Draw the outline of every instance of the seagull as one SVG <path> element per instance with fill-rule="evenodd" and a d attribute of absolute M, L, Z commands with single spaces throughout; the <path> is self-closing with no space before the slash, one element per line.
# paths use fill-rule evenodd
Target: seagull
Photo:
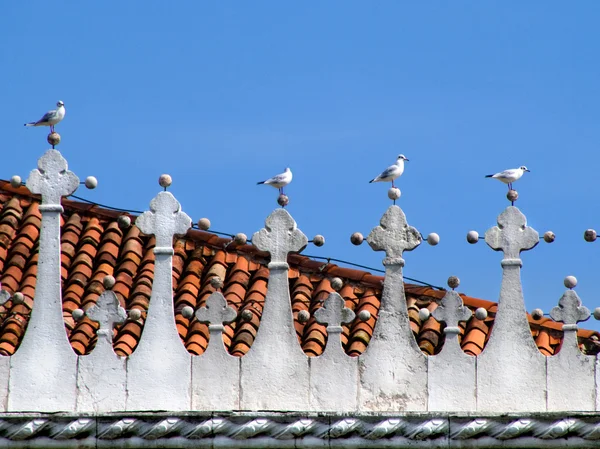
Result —
<path fill-rule="evenodd" d="M 380 174 L 369 182 L 383 182 L 392 181 L 392 187 L 394 187 L 394 180 L 401 176 L 404 171 L 404 161 L 410 161 L 402 154 L 400 154 L 397 159 L 394 165 L 391 165 Z"/>
<path fill-rule="evenodd" d="M 512 191 L 512 183 L 518 180 L 522 177 L 525 172 L 531 172 L 526 166 L 522 166 L 515 169 L 508 169 L 498 173 L 490 175 L 486 175 L 486 178 L 494 178 L 508 185 L 508 189 Z"/>
<path fill-rule="evenodd" d="M 62 121 L 65 115 L 65 109 L 63 101 L 57 101 L 57 108 L 54 110 L 48 111 L 42 118 L 35 122 L 26 123 L 25 126 L 49 126 L 52 133 L 54 132 L 54 125 L 55 125 Z"/>
<path fill-rule="evenodd" d="M 284 172 L 275 176 L 264 181 L 258 182 L 257 185 L 263 184 L 270 185 L 278 189 L 280 194 L 283 194 L 283 187 L 288 185 L 292 180 L 292 173 L 290 168 L 285 168 Z"/>

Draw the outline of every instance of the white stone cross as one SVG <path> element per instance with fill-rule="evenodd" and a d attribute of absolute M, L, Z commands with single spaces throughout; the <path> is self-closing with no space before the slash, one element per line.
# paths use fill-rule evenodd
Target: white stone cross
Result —
<path fill-rule="evenodd" d="M 421 235 L 417 229 L 407 224 L 406 216 L 399 206 L 392 205 L 385 213 L 380 221 L 380 226 L 375 227 L 367 237 L 367 241 L 373 250 L 378 251 L 385 251 L 387 256 L 384 260 L 384 265 L 398 263 L 404 266 L 404 261 L 402 255 L 404 251 L 410 251 L 419 246 L 422 240 Z"/>
<path fill-rule="evenodd" d="M 51 149 L 47 151 L 38 161 L 38 168 L 31 171 L 26 183 L 27 188 L 34 194 L 40 194 L 42 197 L 42 204 L 59 205 L 61 197 L 70 195 L 79 187 L 79 178 L 72 172 L 68 170 L 67 162 L 62 156 L 59 151 Z"/>
<path fill-rule="evenodd" d="M 563 322 L 565 326 L 571 326 L 575 325 L 575 329 L 577 328 L 576 323 L 587 320 L 590 316 L 590 312 L 588 308 L 582 305 L 582 303 L 576 292 L 572 290 L 567 290 L 563 295 L 559 301 L 559 305 L 551 309 L 550 316 L 556 321 Z"/>
<path fill-rule="evenodd" d="M 154 234 L 156 238 L 156 246 L 155 250 L 161 248 L 172 248 L 173 240 L 173 236 L 185 234 L 191 226 L 191 218 L 184 212 L 182 212 L 180 204 L 170 192 L 164 191 L 159 193 L 150 203 L 150 211 L 145 212 L 137 218 L 136 224 L 141 231 L 145 234 Z"/>
<path fill-rule="evenodd" d="M 446 328 L 444 329 L 444 333 L 451 333 L 458 334 L 459 330 L 458 325 L 459 321 L 467 321 L 472 315 L 471 311 L 466 307 L 464 305 L 462 299 L 458 293 L 454 291 L 447 291 L 440 304 L 432 313 L 432 315 L 437 321 L 446 323 Z"/>
<path fill-rule="evenodd" d="M 485 233 L 485 241 L 494 250 L 504 252 L 504 259 L 519 259 L 520 251 L 532 249 L 539 243 L 539 234 L 532 228 L 527 226 L 526 217 L 521 213 L 519 209 L 513 206 L 508 206 L 497 218 L 498 225 L 491 228 Z"/>
<path fill-rule="evenodd" d="M 115 324 L 123 323 L 126 318 L 126 312 L 120 305 L 119 301 L 115 293 L 111 291 L 104 291 L 99 297 L 95 305 L 89 308 L 86 312 L 87 315 L 91 320 L 99 323 L 99 328 L 97 332 L 98 337 L 104 339 L 109 342 L 112 342 L 113 330 Z"/>
<path fill-rule="evenodd" d="M 354 320 L 356 314 L 350 309 L 345 307 L 345 300 L 336 292 L 331 292 L 324 302 L 323 307 L 319 308 L 314 314 L 315 318 L 318 323 L 327 325 L 328 332 L 332 328 L 341 328 L 342 323 L 348 323 Z"/>
<path fill-rule="evenodd" d="M 253 235 L 252 243 L 260 250 L 269 252 L 271 256 L 271 264 L 283 263 L 287 264 L 287 256 L 289 252 L 299 252 L 307 245 L 308 241 L 307 237 L 298 229 L 295 222 L 289 213 L 283 209 L 277 209 L 270 214 L 265 223 L 265 227 Z"/>
<path fill-rule="evenodd" d="M 206 306 L 196 311 L 196 317 L 200 322 L 209 324 L 209 330 L 215 329 L 218 330 L 223 330 L 223 325 L 234 321 L 237 315 L 235 311 L 232 307 L 228 306 L 225 297 L 219 292 L 213 292 L 206 301 Z"/>

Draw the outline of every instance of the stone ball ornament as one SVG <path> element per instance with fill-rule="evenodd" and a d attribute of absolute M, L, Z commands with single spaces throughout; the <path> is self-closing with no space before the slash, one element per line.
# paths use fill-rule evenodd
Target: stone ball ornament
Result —
<path fill-rule="evenodd" d="M 550 243 L 554 242 L 556 238 L 555 234 L 551 231 L 548 231 L 544 233 L 543 238 L 545 242 Z"/>
<path fill-rule="evenodd" d="M 84 182 L 85 187 L 91 190 L 91 189 L 95 189 L 98 185 L 98 181 L 96 177 L 92 176 L 87 176 Z"/>
<path fill-rule="evenodd" d="M 421 308 L 419 311 L 419 318 L 421 322 L 425 322 L 426 321 L 430 318 L 431 314 L 428 308 Z"/>
<path fill-rule="evenodd" d="M 166 189 L 167 187 L 171 186 L 172 182 L 172 177 L 168 174 L 161 174 L 159 178 L 159 185 L 162 187 Z"/>
<path fill-rule="evenodd" d="M 479 239 L 479 235 L 477 231 L 472 230 L 468 232 L 466 238 L 468 243 L 473 244 L 477 243 Z"/>
<path fill-rule="evenodd" d="M 298 312 L 297 317 L 299 322 L 303 324 L 307 322 L 310 318 L 310 313 L 306 310 L 302 310 Z"/>
<path fill-rule="evenodd" d="M 85 314 L 84 310 L 78 308 L 74 310 L 71 312 L 72 316 L 75 321 L 79 321 L 83 318 Z"/>
<path fill-rule="evenodd" d="M 234 238 L 234 242 L 238 245 L 244 245 L 247 243 L 248 239 L 245 233 L 237 233 Z"/>
<path fill-rule="evenodd" d="M 338 277 L 334 277 L 330 282 L 331 286 L 334 291 L 338 291 L 343 287 L 343 283 L 342 279 Z"/>
<path fill-rule="evenodd" d="M 12 302 L 15 304 L 23 304 L 24 302 L 24 295 L 20 292 L 15 292 L 12 297 Z"/>
<path fill-rule="evenodd" d="M 198 220 L 198 228 L 203 231 L 206 231 L 210 229 L 211 223 L 209 219 L 207 218 L 202 218 Z"/>
<path fill-rule="evenodd" d="M 543 318 L 544 314 L 543 310 L 539 308 L 535 308 L 537 309 L 532 310 L 531 315 L 534 320 L 540 320 Z"/>
<path fill-rule="evenodd" d="M 108 275 L 103 278 L 103 285 L 105 289 L 109 290 L 113 288 L 116 282 L 115 278 L 111 275 Z"/>
<path fill-rule="evenodd" d="M 584 237 L 585 241 L 589 242 L 593 242 L 596 240 L 597 236 L 597 234 L 595 230 L 593 229 L 587 229 L 584 233 Z"/>
<path fill-rule="evenodd" d="M 388 191 L 388 197 L 389 199 L 394 201 L 398 200 L 401 196 L 401 192 L 399 188 L 395 187 L 391 187 Z"/>
<path fill-rule="evenodd" d="M 435 246 L 439 244 L 440 240 L 440 238 L 438 234 L 436 233 L 430 233 L 427 237 L 427 243 L 432 246 Z"/>
<path fill-rule="evenodd" d="M 142 313 L 140 309 L 131 309 L 128 314 L 130 320 L 136 321 L 140 319 L 142 315 Z"/>
<path fill-rule="evenodd" d="M 243 321 L 247 322 L 251 321 L 253 317 L 253 313 L 251 310 L 247 309 L 246 309 L 241 312 L 240 316 Z"/>
<path fill-rule="evenodd" d="M 593 311 L 593 315 L 596 320 L 600 320 L 600 307 L 596 307 Z"/>
<path fill-rule="evenodd" d="M 181 309 L 181 313 L 184 318 L 189 319 L 193 317 L 194 313 L 194 309 L 190 306 L 185 306 Z"/>
<path fill-rule="evenodd" d="M 313 244 L 318 247 L 322 247 L 325 243 L 325 239 L 324 236 L 320 235 L 315 235 L 312 241 Z"/>
<path fill-rule="evenodd" d="M 475 310 L 475 316 L 478 320 L 482 321 L 486 319 L 488 315 L 488 314 L 487 310 L 483 307 L 480 307 Z"/>
<path fill-rule="evenodd" d="M 518 200 L 518 192 L 515 190 L 511 190 L 513 189 L 509 190 L 506 197 L 512 203 Z"/>
<path fill-rule="evenodd" d="M 11 177 L 10 183 L 13 188 L 16 188 L 21 187 L 22 183 L 22 179 L 20 176 L 16 175 Z"/>
<path fill-rule="evenodd" d="M 218 276 L 215 276 L 210 279 L 210 283 L 212 287 L 216 289 L 220 289 L 222 288 L 224 284 L 222 279 Z"/>
<path fill-rule="evenodd" d="M 117 223 L 120 229 L 125 230 L 123 229 L 128 229 L 131 225 L 131 218 L 127 215 L 120 215 L 117 219 Z"/>
<path fill-rule="evenodd" d="M 358 316 L 359 320 L 365 322 L 371 319 L 371 313 L 367 310 L 363 310 L 359 312 L 357 316 Z"/>
<path fill-rule="evenodd" d="M 56 132 L 51 132 L 47 137 L 47 142 L 54 147 L 55 146 L 59 144 L 61 140 L 61 136 Z"/>
<path fill-rule="evenodd" d="M 576 277 L 571 275 L 570 276 L 566 276 L 564 279 L 564 286 L 567 288 L 572 289 L 576 287 L 577 283 L 578 282 Z"/>
<path fill-rule="evenodd" d="M 359 232 L 355 232 L 350 236 L 351 243 L 357 246 L 362 244 L 364 240 L 364 239 L 363 235 Z"/>
<path fill-rule="evenodd" d="M 447 281 L 447 285 L 452 289 L 454 290 L 456 288 L 460 285 L 460 279 L 456 276 L 450 276 Z"/>
<path fill-rule="evenodd" d="M 289 198 L 288 196 L 284 194 L 280 194 L 278 197 L 277 201 L 278 205 L 282 207 L 286 207 L 289 203 Z"/>

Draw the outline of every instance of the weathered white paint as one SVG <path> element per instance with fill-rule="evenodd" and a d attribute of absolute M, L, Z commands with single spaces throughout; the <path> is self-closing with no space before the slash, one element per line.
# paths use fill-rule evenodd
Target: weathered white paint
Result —
<path fill-rule="evenodd" d="M 386 211 L 381 220 L 381 225 L 374 228 L 367 238 L 369 244 L 375 251 L 386 251 L 386 257 L 383 262 L 386 271 L 379 315 L 373 334 L 366 352 L 359 357 L 359 373 L 360 379 L 359 404 L 360 410 L 379 411 L 397 410 L 402 411 L 424 411 L 427 407 L 427 360 L 418 347 L 410 328 L 403 280 L 402 269 L 404 265 L 403 252 L 414 250 L 421 242 L 420 232 L 407 224 L 405 215 L 398 206 L 393 205 Z"/>
<path fill-rule="evenodd" d="M 42 216 L 39 243 L 39 254 L 37 278 L 33 310 L 22 342 L 18 350 L 10 359 L 8 411 L 23 411 L 34 410 L 43 412 L 74 411 L 76 399 L 76 372 L 77 358 L 70 345 L 65 330 L 62 312 L 62 299 L 60 269 L 60 215 L 63 209 L 60 203 L 61 197 L 72 194 L 79 185 L 79 178 L 68 169 L 67 162 L 57 150 L 49 150 L 38 160 L 38 168 L 31 172 L 26 184 L 32 193 L 40 194 L 42 198 L 40 209 Z"/>
<path fill-rule="evenodd" d="M 8 400 L 8 392 L 10 369 L 10 357 L 4 356 L 0 356 L 0 412 L 4 412 L 7 410 Z M 0 305 L 2 305 L 9 300 L 11 296 L 10 293 L 5 290 L 0 290 Z"/>
<path fill-rule="evenodd" d="M 77 411 L 98 413 L 120 411 L 125 410 L 126 404 L 126 362 L 125 358 L 117 356 L 114 352 L 112 345 L 113 328 L 115 323 L 122 323 L 126 318 L 126 312 L 119 304 L 119 300 L 113 292 L 105 291 L 100 296 L 95 305 L 86 311 L 89 318 L 100 323 L 97 333 L 98 337 L 96 346 L 90 355 L 79 356 L 77 384 L 78 389 L 77 402 Z"/>
<path fill-rule="evenodd" d="M 210 335 L 209 344 L 205 352 L 200 356 L 192 358 L 192 411 L 239 410 L 240 358 L 232 356 L 227 352 L 223 341 L 223 323 L 228 323 L 236 319 L 236 311 L 227 305 L 227 301 L 220 292 L 214 292 L 208 298 L 205 306 L 196 312 L 196 316 L 199 321 L 209 323 L 209 331 Z"/>
<path fill-rule="evenodd" d="M 144 234 L 154 234 L 156 238 L 154 278 L 149 308 L 141 339 L 136 349 L 127 362 L 127 410 L 191 410 L 191 357 L 180 340 L 174 319 L 172 273 L 173 236 L 183 234 L 191 227 L 191 218 L 181 210 L 180 205 L 170 192 L 159 192 L 150 205 L 151 212 L 146 212 L 137 218 L 136 224 Z"/>
<path fill-rule="evenodd" d="M 520 276 L 521 265 L 520 252 L 531 249 L 539 243 L 539 235 L 535 230 L 527 226 L 525 217 L 515 206 L 510 206 L 498 216 L 498 225 L 491 228 L 485 233 L 485 241 L 493 250 L 505 252 L 502 262 L 503 274 L 498 308 L 489 340 L 484 350 L 477 358 L 477 390 L 478 410 L 493 412 L 500 410 L 509 412 L 516 411 L 544 411 L 546 406 L 546 361 L 535 345 L 527 319 Z"/>
<path fill-rule="evenodd" d="M 319 357 L 309 358 L 310 368 L 310 402 L 311 410 L 344 412 L 357 410 L 358 404 L 358 357 L 348 357 L 343 350 L 340 337 L 342 332 L 341 324 L 351 322 L 355 316 L 353 311 L 345 307 L 344 299 L 337 293 L 333 292 L 324 302 L 324 306 L 315 312 L 316 321 L 327 326 L 328 337 L 326 347 L 323 354 Z"/>
<path fill-rule="evenodd" d="M 307 245 L 307 238 L 296 226 L 295 221 L 284 208 L 276 210 L 267 218 L 265 228 L 254 234 L 252 242 L 258 249 L 269 252 L 271 256 L 269 266 L 270 273 L 265 303 L 256 338 L 250 350 L 241 360 L 241 408 L 247 410 L 309 410 L 309 375 L 308 358 L 301 349 L 294 329 L 289 288 L 287 256 L 289 252 L 302 250 Z"/>
<path fill-rule="evenodd" d="M 469 309 L 465 307 L 461 298 L 455 291 L 448 291 L 437 308 L 433 312 L 433 316 L 436 320 L 447 323 L 444 329 L 445 339 L 444 346 L 438 355 L 428 357 L 428 411 L 476 411 L 476 371 L 475 366 L 476 358 L 463 353 L 458 341 L 459 328 L 457 323 L 468 320 L 472 315 Z"/>
<path fill-rule="evenodd" d="M 596 357 L 582 354 L 577 343 L 577 322 L 587 320 L 590 315 L 589 310 L 583 306 L 576 292 L 572 290 L 567 290 L 559 301 L 559 306 L 552 309 L 550 314 L 553 319 L 564 323 L 563 328 L 564 335 L 562 345 L 558 354 L 547 358 L 548 411 L 569 411 L 594 410 L 596 402 L 595 369 Z"/>

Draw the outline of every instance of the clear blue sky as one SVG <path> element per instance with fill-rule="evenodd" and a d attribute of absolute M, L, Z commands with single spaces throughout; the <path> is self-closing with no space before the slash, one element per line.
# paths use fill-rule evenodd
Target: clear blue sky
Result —
<path fill-rule="evenodd" d="M 1 179 L 18 173 L 25 178 L 46 148 L 47 128 L 24 128 L 22 123 L 36 119 L 63 99 L 68 115 L 57 128 L 64 140 L 59 147 L 78 176 L 96 175 L 100 183 L 96 191 L 79 190 L 79 196 L 122 208 L 145 209 L 158 190 L 157 177 L 168 172 L 175 178 L 171 190 L 194 220 L 210 217 L 214 230 L 252 235 L 276 205 L 276 190 L 255 183 L 290 166 L 294 173 L 288 210 L 308 237 L 321 233 L 328 241 L 323 248 L 307 247 L 306 254 L 336 257 L 382 269 L 382 253 L 349 244 L 352 231 L 370 232 L 390 203 L 386 185 L 367 182 L 403 152 L 410 160 L 399 184 L 403 194 L 400 203 L 410 223 L 423 233 L 438 232 L 442 241 L 436 248 L 425 245 L 406 255 L 405 275 L 443 286 L 449 274 L 461 277 L 460 292 L 497 301 L 501 278 L 500 255 L 483 244 L 467 245 L 465 235 L 472 228 L 484 234 L 507 204 L 504 185 L 483 175 L 526 164 L 531 170 L 516 186 L 521 197 L 517 203 L 537 232 L 555 231 L 557 240 L 524 253 L 523 283 L 527 309 L 541 307 L 547 313 L 564 293 L 563 278 L 571 273 L 579 278 L 578 294 L 590 309 L 600 305 L 597 282 L 600 265 L 600 241 L 590 245 L 581 238 L 586 227 L 599 227 L 598 170 L 600 75 L 599 3 L 590 1 L 466 2 L 343 1 L 318 2 L 1 2 L 0 7 L 0 80 L 1 92 L 0 127 L 4 152 Z M 582 326 L 600 328 L 593 318 Z"/>

